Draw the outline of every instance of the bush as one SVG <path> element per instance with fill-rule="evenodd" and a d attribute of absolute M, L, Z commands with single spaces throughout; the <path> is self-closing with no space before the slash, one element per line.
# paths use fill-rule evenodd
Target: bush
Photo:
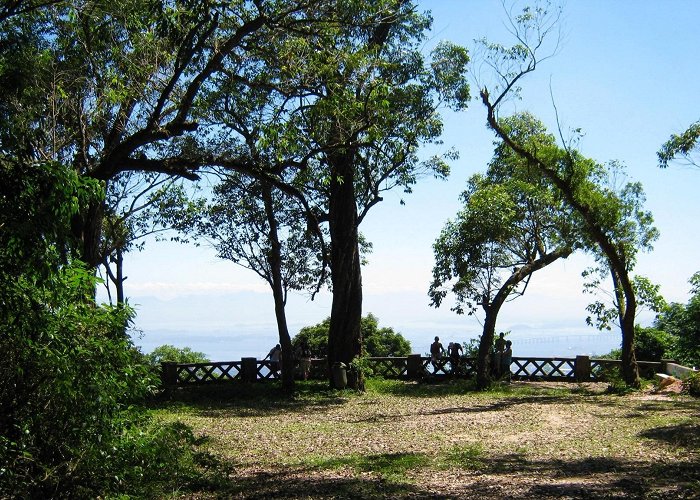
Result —
<path fill-rule="evenodd" d="M 0 351 L 3 355 L 0 374 L 0 498 L 88 498 L 107 497 L 134 489 L 145 492 L 150 488 L 149 481 L 172 484 L 170 473 L 159 478 L 156 472 L 144 474 L 142 482 L 129 483 L 140 468 L 163 465 L 167 471 L 178 470 L 173 461 L 192 456 L 192 441 L 184 430 L 165 427 L 150 428 L 135 409 L 155 387 L 152 371 L 131 343 L 127 330 L 132 314 L 129 307 L 98 306 L 93 299 L 97 282 L 93 272 L 74 257 L 71 226 L 90 204 L 99 205 L 103 196 L 99 182 L 80 180 L 74 171 L 59 164 L 40 165 L 7 160 L 0 155 L 0 213 L 4 213 L 0 233 Z M 136 496 L 165 496 L 145 493 Z"/>
<path fill-rule="evenodd" d="M 145 357 L 151 365 L 158 366 L 163 362 L 188 363 L 205 363 L 210 361 L 205 353 L 194 351 L 190 347 L 179 348 L 167 344 L 155 348 L 155 349 Z"/>
<path fill-rule="evenodd" d="M 688 377 L 683 380 L 682 384 L 682 388 L 683 392 L 696 397 L 700 397 L 700 371 L 692 374 Z"/>
<path fill-rule="evenodd" d="M 659 361 L 668 357 L 669 353 L 673 346 L 673 339 L 671 335 L 662 330 L 654 328 L 647 328 L 636 326 L 635 331 L 635 355 L 637 360 L 652 361 Z"/>
<path fill-rule="evenodd" d="M 400 334 L 389 327 L 379 328 L 378 319 L 371 313 L 361 319 L 361 327 L 363 342 L 363 355 L 371 357 L 404 356 L 408 356 L 411 352 L 410 343 Z M 313 357 L 322 358 L 327 356 L 327 350 L 328 334 L 330 326 L 330 318 L 326 318 L 323 322 L 316 325 L 302 328 L 298 334 L 291 340 L 295 349 L 304 341 L 311 350 Z"/>

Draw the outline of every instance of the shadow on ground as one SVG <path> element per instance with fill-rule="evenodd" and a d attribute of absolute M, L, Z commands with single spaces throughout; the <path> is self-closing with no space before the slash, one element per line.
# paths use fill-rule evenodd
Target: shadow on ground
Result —
<path fill-rule="evenodd" d="M 698 498 L 700 494 L 700 468 L 697 463 L 658 464 L 602 458 L 594 458 L 577 461 L 529 461 L 518 455 L 509 455 L 488 459 L 482 458 L 477 469 L 470 470 L 450 469 L 444 473 L 445 481 L 437 484 L 431 481 L 421 482 L 420 459 L 416 463 L 415 475 L 408 474 L 411 480 L 388 476 L 365 468 L 337 471 L 338 463 L 329 463 L 330 471 L 324 471 L 318 467 L 297 467 L 230 475 L 228 480 L 209 485 L 216 498 L 312 498 L 316 499 L 385 498 L 397 499 L 414 498 L 510 498 L 514 499 L 555 498 L 585 499 L 592 498 L 660 498 Z M 366 465 L 384 465 L 400 458 L 388 455 L 373 457 Z"/>

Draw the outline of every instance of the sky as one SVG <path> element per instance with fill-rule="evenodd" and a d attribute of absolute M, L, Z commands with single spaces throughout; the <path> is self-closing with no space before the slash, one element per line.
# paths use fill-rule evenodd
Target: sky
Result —
<path fill-rule="evenodd" d="M 700 170 L 678 164 L 664 170 L 658 168 L 656 152 L 667 139 L 700 118 L 700 66 L 698 62 L 700 1 L 631 1 L 578 0 L 564 4 L 561 26 L 562 39 L 556 56 L 544 62 L 523 83 L 521 100 L 511 104 L 511 110 L 533 112 L 553 132 L 557 125 L 553 101 L 563 130 L 579 128 L 585 133 L 578 147 L 584 155 L 602 162 L 618 160 L 625 164 L 631 180 L 642 182 L 647 196 L 646 208 L 652 212 L 660 235 L 651 254 L 640 254 L 635 272 L 661 285 L 661 293 L 668 301 L 687 302 L 690 276 L 700 269 L 700 200 L 696 194 L 700 181 Z M 430 307 L 427 293 L 434 261 L 432 245 L 444 225 L 460 208 L 458 198 L 471 174 L 484 171 L 493 151 L 493 133 L 486 129 L 485 108 L 475 99 L 465 112 L 445 112 L 444 149 L 455 147 L 461 157 L 452 163 L 449 180 L 422 179 L 410 194 L 390 192 L 372 209 L 360 228 L 374 248 L 363 271 L 364 313 L 373 312 L 383 326 L 390 326 L 410 339 L 414 352 L 426 353 L 433 336 L 440 335 L 444 344 L 478 337 L 482 328 L 478 317 L 455 315 L 447 305 L 439 309 Z M 163 343 L 194 347 L 215 359 L 264 354 L 277 341 L 272 297 L 268 286 L 253 273 L 216 258 L 213 249 L 150 241 L 144 251 L 128 255 L 125 264 L 127 297 L 137 310 L 135 326 L 143 332 L 136 342 L 146 351 Z M 538 338 L 559 339 L 559 351 L 575 349 L 598 334 L 585 324 L 586 308 L 592 297 L 583 294 L 581 273 L 592 260 L 586 255 L 574 255 L 534 274 L 525 296 L 506 304 L 499 315 L 498 330 L 511 331 L 516 347 L 532 344 Z M 472 48 L 476 38 L 507 44 L 513 43 L 505 28 L 506 14 L 500 1 L 433 0 L 418 3 L 421 10 L 432 10 L 433 28 L 425 45 L 425 51 L 445 39 Z M 312 301 L 305 295 L 290 296 L 286 310 L 292 335 L 302 327 L 318 323 L 330 315 L 331 295 L 326 292 Z M 619 332 L 607 332 L 604 346 L 619 344 Z M 654 315 L 641 312 L 639 323 L 649 325 Z"/>

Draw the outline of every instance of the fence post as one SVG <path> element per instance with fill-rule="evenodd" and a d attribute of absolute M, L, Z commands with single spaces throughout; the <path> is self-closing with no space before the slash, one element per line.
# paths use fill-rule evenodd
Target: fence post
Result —
<path fill-rule="evenodd" d="M 177 364 L 174 362 L 165 361 L 167 362 L 161 362 L 161 382 L 163 387 L 167 389 L 176 385 L 177 383 Z"/>
<path fill-rule="evenodd" d="M 586 382 L 590 380 L 591 374 L 591 365 L 589 356 L 581 355 L 577 355 L 575 361 L 574 369 L 575 373 L 575 377 L 577 382 Z"/>
<path fill-rule="evenodd" d="M 257 359 L 255 358 L 246 357 L 241 359 L 241 377 L 242 381 L 247 382 L 255 382 L 257 379 Z"/>
<path fill-rule="evenodd" d="M 407 357 L 407 375 L 410 380 L 420 379 L 422 374 L 422 362 L 420 354 L 412 354 Z"/>

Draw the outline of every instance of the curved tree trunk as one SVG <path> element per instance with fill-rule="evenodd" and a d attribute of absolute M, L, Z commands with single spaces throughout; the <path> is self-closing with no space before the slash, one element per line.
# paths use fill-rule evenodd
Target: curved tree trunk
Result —
<path fill-rule="evenodd" d="M 482 91 L 481 95 L 482 101 L 487 109 L 487 119 L 489 126 L 513 151 L 539 170 L 543 176 L 550 180 L 553 185 L 557 187 L 571 207 L 582 217 L 589 235 L 598 246 L 609 262 L 612 272 L 616 274 L 625 299 L 625 309 L 620 326 L 622 335 L 622 366 L 623 378 L 627 384 L 633 387 L 639 387 L 640 383 L 638 367 L 634 354 L 634 318 L 636 311 L 636 303 L 635 294 L 627 270 L 627 262 L 624 254 L 609 237 L 597 218 L 597 214 L 588 203 L 579 199 L 576 194 L 576 190 L 569 180 L 561 177 L 555 167 L 546 164 L 537 156 L 514 141 L 499 124 L 496 115 L 495 105 L 490 102 L 488 92 Z M 568 161 L 573 161 L 569 156 Z"/>
<path fill-rule="evenodd" d="M 507 299 L 514 288 L 533 273 L 547 266 L 560 258 L 566 258 L 572 253 L 572 249 L 566 246 L 561 246 L 548 253 L 540 254 L 539 258 L 532 260 L 527 264 L 515 270 L 503 284 L 496 294 L 492 302 L 488 304 L 488 297 L 484 297 L 482 304 L 485 312 L 485 318 L 483 332 L 480 340 L 477 363 L 477 389 L 484 389 L 488 387 L 491 381 L 491 351 L 494 344 L 496 321 L 500 309 Z"/>
<path fill-rule="evenodd" d="M 328 344 L 328 362 L 330 367 L 337 362 L 349 363 L 356 357 L 360 355 L 362 342 L 361 334 L 362 296 L 361 271 L 358 238 L 358 217 L 355 199 L 353 168 L 348 154 L 336 158 L 332 168 L 329 207 L 329 226 L 331 242 L 331 274 L 333 294 Z"/>
<path fill-rule="evenodd" d="M 639 388 L 641 385 L 636 357 L 634 350 L 635 327 L 636 305 L 636 299 L 633 287 L 627 272 L 619 273 L 614 270 L 612 271 L 614 288 L 618 303 L 618 308 L 621 332 L 622 332 L 621 358 L 622 364 L 622 377 L 626 384 L 631 387 Z"/>

